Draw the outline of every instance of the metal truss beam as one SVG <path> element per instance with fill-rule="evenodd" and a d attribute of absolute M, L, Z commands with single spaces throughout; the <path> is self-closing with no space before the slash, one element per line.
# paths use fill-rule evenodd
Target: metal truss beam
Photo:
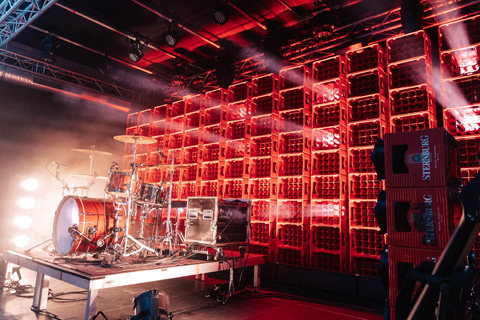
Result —
<path fill-rule="evenodd" d="M 4 49 L 0 49 L 0 65 L 4 65 L 57 81 L 57 82 L 91 90 L 102 95 L 130 102 L 136 102 L 138 98 L 136 93 L 132 91 L 92 78 L 36 60 L 9 51 Z"/>
<path fill-rule="evenodd" d="M 0 48 L 6 44 L 26 27 L 58 1 L 59 0 L 8 0 L 1 3 L 0 8 Z"/>

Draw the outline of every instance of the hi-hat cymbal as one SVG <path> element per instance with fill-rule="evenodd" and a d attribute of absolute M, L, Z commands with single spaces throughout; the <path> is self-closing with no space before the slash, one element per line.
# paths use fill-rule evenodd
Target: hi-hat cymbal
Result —
<path fill-rule="evenodd" d="M 73 178 L 90 179 L 103 180 L 107 180 L 107 177 L 105 176 L 100 176 L 84 174 L 74 174 L 76 175 L 71 175 L 69 176 Z"/>
<path fill-rule="evenodd" d="M 118 136 L 114 136 L 114 139 L 121 142 L 127 143 L 146 144 L 150 144 L 157 143 L 157 140 L 153 138 L 145 136 L 133 135 L 116 135 Z"/>
<path fill-rule="evenodd" d="M 87 153 L 91 155 L 113 155 L 113 154 L 109 152 L 101 151 L 93 149 L 71 149 L 71 150 L 76 152 Z"/>
<path fill-rule="evenodd" d="M 187 165 L 177 164 L 158 164 L 160 165 L 155 165 L 152 167 L 164 168 L 172 170 L 173 169 L 178 169 L 185 168 L 189 167 Z"/>

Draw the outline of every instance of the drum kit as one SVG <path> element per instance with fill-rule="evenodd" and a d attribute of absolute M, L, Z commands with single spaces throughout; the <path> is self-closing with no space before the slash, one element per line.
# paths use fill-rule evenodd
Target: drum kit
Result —
<path fill-rule="evenodd" d="M 136 135 L 120 135 L 113 138 L 118 141 L 132 144 L 133 154 L 131 168 L 128 172 L 120 171 L 116 162 L 112 163 L 106 177 L 98 176 L 92 171 L 93 157 L 97 155 L 113 155 L 107 152 L 92 149 L 71 149 L 76 152 L 87 153 L 90 159 L 90 169 L 88 175 L 75 175 L 71 177 L 87 179 L 87 184 L 81 187 L 71 188 L 60 178 L 58 172 L 61 165 L 57 163 L 57 171 L 56 178 L 63 183 L 63 198 L 55 213 L 53 232 L 53 242 L 56 252 L 61 255 L 69 255 L 88 254 L 108 254 L 113 256 L 112 261 L 130 256 L 146 257 L 150 255 L 160 256 L 165 250 L 172 257 L 179 251 L 185 239 L 179 228 L 178 209 L 175 227 L 171 220 L 172 200 L 172 186 L 174 170 L 186 167 L 173 163 L 153 165 L 149 165 L 134 162 L 138 145 L 158 143 L 154 138 Z M 157 184 L 153 183 L 143 183 L 138 177 L 138 169 L 142 167 L 149 167 L 166 169 L 170 174 L 170 187 L 167 188 L 166 178 Z M 106 180 L 105 198 L 88 198 L 88 190 L 97 180 Z M 167 208 L 167 218 L 160 224 L 163 208 Z M 75 195 L 78 189 L 82 190 L 83 196 Z M 163 158 L 163 153 L 159 151 L 160 163 Z"/>

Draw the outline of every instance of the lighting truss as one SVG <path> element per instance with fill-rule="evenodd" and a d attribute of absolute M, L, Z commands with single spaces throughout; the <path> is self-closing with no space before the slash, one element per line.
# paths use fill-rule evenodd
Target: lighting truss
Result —
<path fill-rule="evenodd" d="M 27 26 L 57 2 L 59 0 L 32 0 L 28 1 L 24 0 L 3 0 L 0 5 L 0 47 L 4 46 L 7 43 L 19 33 Z"/>

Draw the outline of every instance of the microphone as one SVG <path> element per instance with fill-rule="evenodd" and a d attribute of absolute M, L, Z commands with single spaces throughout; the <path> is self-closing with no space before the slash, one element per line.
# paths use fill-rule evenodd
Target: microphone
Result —
<path fill-rule="evenodd" d="M 56 165 L 60 168 L 67 168 L 67 165 L 62 164 L 55 161 L 51 161 L 52 164 Z"/>

